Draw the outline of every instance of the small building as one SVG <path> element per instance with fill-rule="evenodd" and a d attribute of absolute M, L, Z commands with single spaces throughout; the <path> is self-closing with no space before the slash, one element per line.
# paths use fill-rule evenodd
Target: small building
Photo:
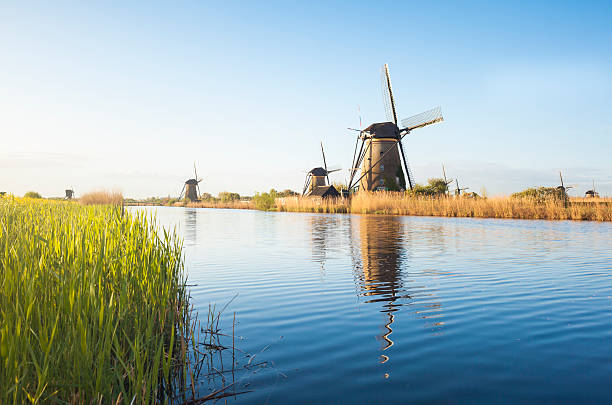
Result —
<path fill-rule="evenodd" d="M 331 198 L 336 198 L 341 196 L 337 189 L 332 185 L 327 186 L 317 186 L 312 188 L 311 192 L 307 194 L 308 197 Z"/>

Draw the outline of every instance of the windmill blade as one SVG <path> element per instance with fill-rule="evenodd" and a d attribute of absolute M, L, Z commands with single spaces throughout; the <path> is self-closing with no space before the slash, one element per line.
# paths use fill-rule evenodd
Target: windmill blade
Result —
<path fill-rule="evenodd" d="M 197 173 L 195 161 L 194 162 L 194 175 L 195 173 L 194 179 L 197 179 L 198 178 Z"/>
<path fill-rule="evenodd" d="M 396 111 L 393 95 L 391 84 L 389 71 L 388 64 L 384 64 L 381 70 L 381 89 L 382 93 L 383 103 L 385 110 L 386 119 L 390 122 L 397 124 L 398 121 Z"/>
<path fill-rule="evenodd" d="M 341 168 L 336 168 L 338 169 L 328 170 L 327 173 L 328 174 L 342 170 Z"/>
<path fill-rule="evenodd" d="M 439 122 L 443 121 L 443 117 L 441 111 L 441 107 L 437 107 L 432 109 L 413 116 L 402 120 L 401 123 L 404 131 L 405 130 L 409 131 Z"/>
<path fill-rule="evenodd" d="M 327 168 L 325 155 L 322 140 L 321 143 L 321 149 L 323 157 L 324 167 L 324 168 L 326 172 L 326 178 L 329 185 L 329 180 Z"/>
<path fill-rule="evenodd" d="M 327 170 L 326 159 L 325 155 L 322 140 L 321 143 L 321 148 L 323 159 L 324 165 L 324 169 Z"/>
<path fill-rule="evenodd" d="M 311 175 L 307 175 L 305 181 L 303 189 L 302 195 L 303 197 L 306 193 L 310 184 L 311 179 Z"/>
<path fill-rule="evenodd" d="M 186 184 L 184 184 L 182 189 L 179 195 L 178 199 L 180 200 L 182 196 L 186 186 Z"/>

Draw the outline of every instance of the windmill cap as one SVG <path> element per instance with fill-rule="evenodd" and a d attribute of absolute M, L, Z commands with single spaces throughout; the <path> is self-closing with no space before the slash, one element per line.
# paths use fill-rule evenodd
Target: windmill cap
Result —
<path fill-rule="evenodd" d="M 375 123 L 366 128 L 364 131 L 368 132 L 373 138 L 399 138 L 400 134 L 399 129 L 393 122 L 385 122 L 381 123 Z"/>
<path fill-rule="evenodd" d="M 313 168 L 309 173 L 314 176 L 325 176 L 327 175 L 327 171 L 324 168 L 320 167 L 316 167 L 318 168 Z"/>
<path fill-rule="evenodd" d="M 199 182 L 195 179 L 190 179 L 186 181 L 185 184 L 192 185 L 197 185 L 198 183 Z"/>

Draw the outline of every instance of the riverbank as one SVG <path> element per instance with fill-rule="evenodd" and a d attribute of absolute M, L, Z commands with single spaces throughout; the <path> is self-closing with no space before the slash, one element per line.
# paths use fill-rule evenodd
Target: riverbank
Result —
<path fill-rule="evenodd" d="M 0 202 L 0 334 L 0 358 L 0 403 L 124 403 L 172 402 L 173 396 L 187 384 L 188 356 L 187 350 L 192 329 L 184 273 L 181 241 L 171 233 L 157 231 L 153 220 L 143 214 L 125 214 L 120 206 L 88 206 L 45 200 L 2 198 Z"/>
<path fill-rule="evenodd" d="M 485 198 L 455 197 L 412 197 L 401 193 L 387 192 L 366 193 L 362 192 L 349 199 L 320 199 L 305 197 L 292 197 L 276 198 L 273 210 L 285 212 L 344 213 L 365 214 L 427 216 L 493 218 L 514 219 L 568 220 L 612 221 L 612 199 L 608 198 L 570 198 L 565 201 L 556 199 L 540 200 L 528 198 L 499 197 Z M 203 208 L 257 209 L 253 202 L 235 201 L 228 203 L 212 202 L 178 203 L 174 205 Z"/>

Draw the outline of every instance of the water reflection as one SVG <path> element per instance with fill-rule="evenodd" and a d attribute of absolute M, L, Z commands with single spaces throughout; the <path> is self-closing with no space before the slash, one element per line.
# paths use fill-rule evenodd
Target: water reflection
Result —
<path fill-rule="evenodd" d="M 420 280 L 431 274 L 431 272 L 410 268 L 410 256 L 415 232 L 422 238 L 439 241 L 443 245 L 443 236 L 439 228 L 424 228 L 417 231 L 408 228 L 401 218 L 393 217 L 354 216 L 352 220 L 354 229 L 351 235 L 352 251 L 357 254 L 352 259 L 359 296 L 366 298 L 365 303 L 381 305 L 380 312 L 384 315 L 382 333 L 377 337 L 382 343 L 381 351 L 385 352 L 395 345 L 393 337 L 393 325 L 398 319 L 400 309 L 404 306 L 411 306 L 412 312 L 419 318 L 428 320 L 426 326 L 431 327 L 435 333 L 440 333 L 443 324 L 440 320 L 441 314 L 441 304 L 436 301 L 435 290 L 422 285 L 416 285 L 413 280 Z M 382 354 L 381 363 L 389 361 L 388 354 Z"/>
<path fill-rule="evenodd" d="M 184 212 L 185 213 L 184 224 L 184 241 L 186 245 L 197 245 L 197 210 L 194 208 L 186 208 Z"/>

